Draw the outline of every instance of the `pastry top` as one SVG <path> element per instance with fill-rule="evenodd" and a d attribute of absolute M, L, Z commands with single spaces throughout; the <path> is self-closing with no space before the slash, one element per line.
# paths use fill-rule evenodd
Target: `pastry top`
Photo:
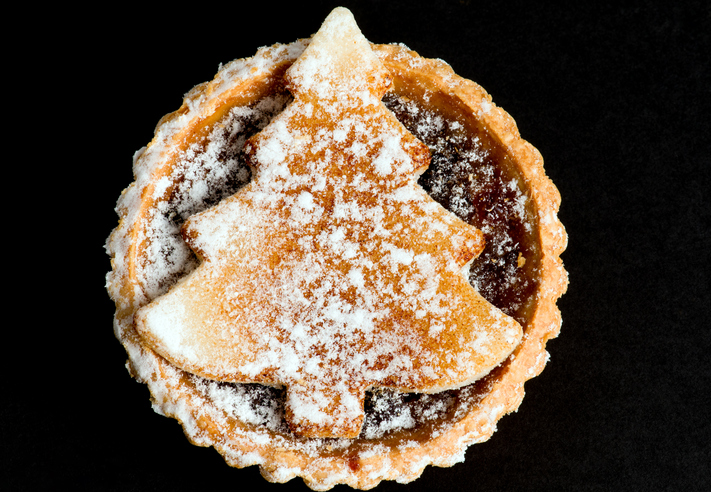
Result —
<path fill-rule="evenodd" d="M 135 328 L 149 346 L 176 366 L 196 375 L 224 382 L 252 382 L 286 387 L 286 419 L 295 434 L 308 437 L 357 437 L 362 426 L 365 390 L 381 386 L 408 392 L 431 393 L 466 385 L 484 376 L 511 354 L 522 338 L 521 326 L 482 298 L 465 279 L 466 267 L 484 248 L 482 233 L 445 210 L 417 185 L 417 177 L 429 165 L 429 151 L 380 102 L 392 79 L 345 9 L 335 9 L 285 76 L 286 85 L 295 98 L 265 129 L 247 141 L 247 156 L 254 173 L 252 182 L 211 209 L 191 217 L 183 227 L 183 237 L 203 263 L 168 292 L 137 312 Z"/>

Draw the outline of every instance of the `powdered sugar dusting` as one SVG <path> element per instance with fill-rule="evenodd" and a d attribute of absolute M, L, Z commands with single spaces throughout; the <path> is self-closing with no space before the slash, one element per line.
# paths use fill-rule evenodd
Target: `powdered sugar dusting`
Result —
<path fill-rule="evenodd" d="M 197 267 L 198 261 L 181 236 L 180 229 L 186 219 L 235 192 L 249 181 L 251 173 L 242 153 L 247 137 L 266 126 L 273 116 L 282 110 L 290 98 L 286 94 L 265 98 L 253 107 L 234 107 L 225 119 L 208 134 L 204 142 L 195 142 L 178 156 L 171 173 L 163 182 L 178 184 L 170 190 L 165 186 L 157 186 L 154 195 L 158 198 L 170 191 L 169 199 L 158 201 L 146 231 L 151 240 L 147 242 L 145 253 L 147 261 L 143 266 L 144 289 L 151 299 L 161 295 L 177 280 Z"/>
<path fill-rule="evenodd" d="M 205 260 L 190 276 L 136 314 L 137 329 L 158 353 L 186 370 L 226 382 L 261 382 L 286 387 L 286 418 L 303 436 L 357 436 L 363 417 L 362 401 L 367 387 L 380 386 L 427 392 L 461 386 L 479 378 L 509 354 L 520 338 L 520 326 L 477 296 L 461 275 L 462 266 L 475 255 L 481 243 L 477 232 L 445 211 L 415 184 L 417 172 L 427 164 L 426 149 L 381 105 L 364 102 L 381 97 L 390 81 L 388 74 L 355 25 L 349 12 L 338 10 L 331 14 L 305 51 L 286 73 L 295 99 L 244 147 L 257 176 L 249 185 L 211 209 L 191 217 L 184 228 L 191 247 Z M 347 221 L 329 214 L 334 198 L 355 212 Z M 193 183 L 188 192 L 202 196 L 208 188 Z M 201 160 L 190 147 L 185 153 L 187 161 Z M 212 156 L 209 142 L 205 155 Z"/>
<path fill-rule="evenodd" d="M 155 296 L 199 264 L 179 235 L 179 223 L 174 217 L 189 216 L 208 207 L 214 199 L 206 195 L 202 201 L 193 193 L 175 193 L 170 203 L 161 204 L 165 217 L 156 216 L 149 230 L 153 251 L 154 264 L 170 265 L 169 269 L 156 268 L 144 269 L 143 277 L 147 286 L 162 286 L 154 291 Z M 437 396 L 424 394 L 407 396 L 402 393 L 370 393 L 361 439 L 376 439 L 386 434 L 415 426 L 438 419 L 457 401 L 459 405 L 466 400 L 432 400 Z M 220 383 L 195 377 L 205 394 L 230 415 L 256 425 L 264 425 L 269 429 L 289 432 L 283 417 L 283 409 L 279 396 L 283 391 L 257 385 Z M 249 135 L 250 128 L 263 128 L 284 106 L 289 99 L 286 95 L 268 98 L 253 108 L 237 108 L 229 119 L 224 122 L 208 138 L 226 145 L 228 141 L 220 135 L 238 136 L 238 142 L 243 143 Z M 395 108 L 393 99 L 386 99 L 387 105 L 401 112 L 405 106 L 410 117 L 417 117 L 417 123 L 410 129 L 417 131 L 418 136 L 427 141 L 437 137 L 438 131 L 456 126 L 457 122 L 446 122 L 436 115 L 429 114 L 410 100 Z M 334 216 L 359 218 L 371 211 L 339 201 Z M 184 160 L 181 172 L 198 174 L 203 166 L 218 165 L 227 161 L 214 161 L 210 164 L 204 156 L 198 161 Z M 218 196 L 227 196 L 234 191 L 228 182 L 215 180 L 210 190 Z M 336 230 L 326 237 L 336 249 L 341 245 L 343 254 L 347 255 L 350 247 Z M 408 201 L 419 197 L 411 188 L 400 188 L 391 194 L 394 200 Z M 249 176 L 249 169 L 239 148 L 230 152 L 238 156 L 237 174 Z M 349 284 L 359 288 L 364 281 L 360 269 L 352 269 L 347 276 Z M 419 258 L 424 278 L 433 277 L 428 269 L 426 255 Z M 459 216 L 465 217 L 470 207 L 454 207 Z M 298 201 L 300 208 L 308 208 L 310 200 L 301 196 Z M 476 159 L 465 165 L 477 168 L 484 164 Z M 247 124 L 241 119 L 247 114 L 252 115 Z M 436 291 L 433 283 L 427 291 L 432 293 Z M 380 402 L 370 407 L 371 398 Z M 437 151 L 437 144 L 430 144 L 430 149 Z M 175 254 L 182 249 L 189 254 Z M 305 367 L 316 371 L 312 364 Z M 444 185 L 439 194 L 446 193 Z M 184 170 L 193 165 L 195 170 Z M 220 173 L 223 178 L 229 173 Z M 464 406 L 459 413 L 466 412 Z M 263 388 L 257 391 L 249 388 Z"/>
<path fill-rule="evenodd" d="M 486 238 L 486 247 L 483 253 L 475 259 L 469 269 L 468 277 L 473 286 L 488 300 L 508 314 L 522 321 L 527 317 L 525 311 L 531 303 L 536 286 L 528 272 L 539 253 L 535 248 L 537 231 L 534 226 L 536 213 L 521 178 L 515 175 L 508 175 L 479 136 L 472 136 L 457 120 L 447 120 L 409 99 L 388 95 L 384 101 L 389 108 L 397 113 L 409 130 L 429 146 L 433 163 L 418 181 L 433 198 L 461 219 L 480 228 Z"/>
<path fill-rule="evenodd" d="M 313 456 L 322 449 L 346 449 L 354 443 L 360 442 L 359 455 L 364 458 L 386 452 L 383 446 L 364 446 L 362 439 L 374 439 L 410 428 L 421 428 L 433 419 L 439 420 L 445 417 L 455 423 L 475 402 L 470 394 L 477 395 L 469 386 L 463 389 L 432 395 L 371 392 L 366 400 L 366 417 L 359 440 L 337 439 L 314 439 L 281 441 L 277 435 L 268 439 Z M 207 187 L 210 191 L 204 203 L 200 203 L 197 194 L 177 193 L 169 198 L 171 205 L 163 209 L 163 217 L 154 216 L 146 235 L 137 238 L 151 244 L 151 261 L 138 271 L 138 277 L 151 293 L 149 297 L 156 297 L 193 269 L 198 263 L 177 232 L 184 219 L 192 213 L 175 213 L 179 210 L 203 210 L 218 200 L 217 195 L 228 196 L 249 180 L 249 170 L 239 154 L 240 166 L 247 178 L 236 180 L 239 184 L 215 180 Z M 230 425 L 223 415 L 279 433 L 290 433 L 283 419 L 283 390 L 266 386 L 223 383 L 191 376 L 206 401 L 203 411 L 221 425 Z M 191 411 L 174 402 L 173 389 L 185 375 L 172 366 L 157 362 L 157 358 L 124 335 L 132 330 L 123 319 L 116 323 L 116 331 L 129 352 L 132 373 L 140 380 L 150 385 L 156 411 L 179 418 L 194 442 L 218 445 L 207 441 L 193 419 Z M 143 187 L 149 180 L 161 151 L 160 142 L 169 140 L 171 133 L 182 126 L 189 117 L 183 117 L 161 127 L 152 146 L 137 151 L 135 171 L 137 183 L 124 193 L 119 205 L 125 224 L 133 224 Z M 255 70 L 266 71 L 279 59 L 296 58 L 308 42 L 299 42 L 262 51 L 252 60 L 233 62 L 224 67 L 216 80 L 226 89 L 232 84 L 232 78 L 246 77 Z M 108 288 L 120 307 L 125 292 L 118 293 L 120 268 L 125 264 L 125 231 L 117 230 L 107 248 L 119 267 L 108 278 Z M 261 463 L 263 458 L 260 452 L 241 451 L 236 444 L 244 437 L 236 428 L 230 438 L 236 448 L 220 450 L 231 464 L 239 466 Z M 368 211 L 366 207 L 350 207 L 345 200 L 336 198 L 333 216 L 357 218 Z M 357 245 L 342 235 L 327 236 L 333 245 L 347 255 L 357 255 Z M 378 469 L 366 464 L 373 479 L 394 478 L 386 460 L 382 461 Z M 461 193 L 451 209 L 445 188 L 438 197 L 451 210 L 466 211 L 466 193 Z M 282 467 L 270 473 L 284 481 L 304 471 L 299 468 Z M 364 282 L 362 271 L 354 269 L 348 275 L 348 284 L 358 289 Z M 251 431 L 244 435 L 250 443 L 266 444 L 264 433 Z M 305 195 L 294 200 L 295 207 L 308 212 L 312 203 Z M 417 124 L 426 135 L 429 130 L 442 127 L 420 119 Z M 459 122 L 442 120 L 434 116 L 433 122 L 443 122 L 446 130 L 455 129 Z M 347 133 L 347 123 L 342 129 L 334 131 L 334 139 L 340 141 Z M 414 441 L 404 441 L 399 445 L 403 451 L 420 445 Z M 519 210 L 530 208 L 519 191 Z M 405 201 L 417 198 L 393 193 L 391 198 Z M 364 147 L 357 143 L 352 147 L 352 153 L 362 155 Z M 441 464 L 436 456 L 423 458 L 423 465 L 432 462 Z M 343 475 L 338 472 L 325 486 L 336 484 Z M 252 131 L 226 125 L 237 133 Z M 190 101 L 190 107 L 198 108 L 202 101 Z M 416 410 L 419 404 L 428 401 L 422 412 Z M 176 253 L 176 246 L 185 250 L 187 255 Z M 469 441 L 459 444 L 462 453 Z M 420 473 L 413 468 L 410 480 Z M 161 375 L 156 379 L 156 372 L 160 366 Z M 472 162 L 473 170 L 481 163 Z M 319 184 L 315 183 L 311 190 L 317 190 Z M 437 147 L 428 141 L 431 150 Z M 511 181 L 511 187 L 521 186 Z M 155 189 L 168 190 L 163 186 Z"/>

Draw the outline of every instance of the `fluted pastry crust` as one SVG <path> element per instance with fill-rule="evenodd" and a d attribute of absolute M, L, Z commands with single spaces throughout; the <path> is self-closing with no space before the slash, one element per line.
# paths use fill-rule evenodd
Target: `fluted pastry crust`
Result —
<path fill-rule="evenodd" d="M 513 118 L 492 103 L 490 96 L 478 85 L 456 75 L 444 61 L 424 59 L 400 45 L 372 45 L 374 51 L 393 77 L 392 93 L 421 103 L 447 117 L 451 112 L 470 131 L 486 134 L 496 147 L 500 160 L 517 171 L 522 191 L 529 197 L 538 244 L 536 299 L 523 320 L 524 337 L 511 356 L 485 378 L 457 393 L 458 405 L 422 425 L 392 431 L 376 438 L 332 439 L 298 437 L 281 426 L 250 422 L 222 403 L 221 394 L 231 390 L 182 371 L 149 348 L 134 326 L 134 314 L 176 282 L 175 275 L 157 274 L 151 250 L 157 241 L 156 211 L 176 196 L 178 184 L 186 179 L 180 168 L 181 157 L 220 125 L 234 107 L 252 107 L 260 101 L 284 92 L 282 75 L 310 42 L 304 39 L 294 43 L 263 48 L 253 58 L 237 60 L 223 67 L 212 82 L 201 84 L 188 93 L 180 109 L 160 120 L 154 139 L 134 160 L 135 181 L 122 195 L 117 207 L 121 222 L 109 239 L 107 248 L 113 260 L 107 286 L 116 304 L 115 333 L 127 350 L 132 375 L 149 386 L 156 411 L 180 421 L 189 440 L 197 445 L 215 447 L 231 466 L 242 467 L 257 464 L 268 481 L 283 482 L 299 475 L 314 490 L 325 490 L 341 482 L 360 489 L 372 488 L 382 480 L 412 481 L 427 465 L 448 466 L 463 460 L 467 446 L 490 438 L 500 417 L 517 409 L 524 395 L 523 383 L 541 372 L 547 360 L 546 341 L 558 335 L 561 319 L 555 302 L 567 287 L 567 275 L 558 256 L 566 247 L 567 236 L 556 216 L 561 199 L 556 188 L 544 174 L 542 158 L 536 149 L 520 137 Z"/>

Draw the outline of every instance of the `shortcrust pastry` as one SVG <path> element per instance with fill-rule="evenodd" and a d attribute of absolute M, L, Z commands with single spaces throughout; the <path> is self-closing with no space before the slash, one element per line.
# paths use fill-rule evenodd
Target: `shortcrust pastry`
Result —
<path fill-rule="evenodd" d="M 258 465 L 267 480 L 282 482 L 300 475 L 312 489 L 324 490 L 342 482 L 365 490 L 385 479 L 406 482 L 418 477 L 426 465 L 449 466 L 463 459 L 467 445 L 489 439 L 500 416 L 517 408 L 523 396 L 523 383 L 540 372 L 546 360 L 545 342 L 559 333 L 560 316 L 555 304 L 568 282 L 559 257 L 568 239 L 556 216 L 560 198 L 556 189 L 544 174 L 540 154 L 520 137 L 513 121 L 478 85 L 456 76 L 446 63 L 422 58 L 401 46 L 368 44 L 347 9 L 334 9 L 313 38 L 260 49 L 254 57 L 231 62 L 220 70 L 213 81 L 193 88 L 179 110 L 161 119 L 153 141 L 134 157 L 135 182 L 120 196 L 120 223 L 107 242 L 113 265 L 106 284 L 116 304 L 115 333 L 128 352 L 131 375 L 149 386 L 156 412 L 178 419 L 193 444 L 215 447 L 232 467 Z"/>

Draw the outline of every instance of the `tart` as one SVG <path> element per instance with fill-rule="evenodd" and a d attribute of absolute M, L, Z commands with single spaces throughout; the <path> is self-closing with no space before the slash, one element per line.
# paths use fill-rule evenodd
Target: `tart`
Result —
<path fill-rule="evenodd" d="M 189 91 L 181 108 L 160 120 L 153 141 L 134 156 L 135 182 L 122 193 L 117 209 L 121 220 L 106 244 L 113 263 L 106 284 L 116 304 L 115 333 L 128 352 L 130 374 L 149 386 L 155 411 L 177 419 L 193 444 L 215 447 L 232 467 L 258 466 L 266 479 L 281 483 L 299 475 L 314 490 L 326 490 L 340 483 L 368 490 L 383 480 L 412 481 L 427 465 L 450 466 L 462 460 L 467 446 L 490 438 L 500 417 L 520 406 L 525 381 L 540 373 L 547 359 L 545 342 L 558 334 L 561 320 L 555 302 L 567 287 L 567 275 L 559 258 L 568 238 L 556 215 L 561 197 L 544 173 L 540 154 L 520 137 L 511 116 L 495 106 L 483 88 L 457 76 L 445 62 L 424 59 L 401 45 L 369 45 L 345 8 L 333 11 L 313 38 L 260 49 L 254 57 L 230 62 L 212 80 Z"/>

